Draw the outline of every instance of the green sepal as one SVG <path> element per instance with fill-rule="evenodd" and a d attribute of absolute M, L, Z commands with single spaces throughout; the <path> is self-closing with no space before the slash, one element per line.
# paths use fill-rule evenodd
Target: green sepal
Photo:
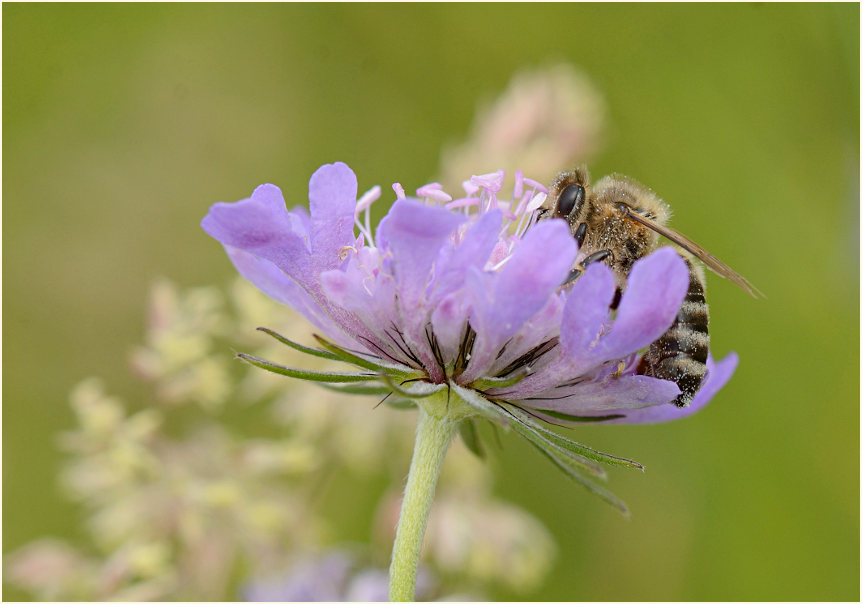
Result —
<path fill-rule="evenodd" d="M 601 452 L 566 438 L 546 428 L 537 422 L 515 405 L 503 402 L 502 406 L 522 423 L 539 432 L 543 437 L 552 442 L 557 446 L 576 455 L 607 464 L 635 468 L 644 471 L 644 466 L 636 461 Z"/>
<path fill-rule="evenodd" d="M 461 422 L 459 426 L 459 432 L 462 440 L 468 449 L 479 458 L 484 459 L 485 457 L 485 451 L 479 438 L 478 431 L 475 421 L 472 418 Z"/>
<path fill-rule="evenodd" d="M 483 378 L 476 380 L 473 384 L 473 388 L 477 390 L 483 391 L 494 388 L 506 388 L 514 385 L 521 381 L 530 373 L 528 368 L 524 367 L 504 378 L 494 377 Z"/>
<path fill-rule="evenodd" d="M 404 375 L 411 373 L 410 371 L 393 366 L 370 361 L 327 340 L 316 334 L 312 335 L 326 350 L 335 355 L 338 360 L 358 366 L 366 369 L 393 374 Z"/>
<path fill-rule="evenodd" d="M 586 471 L 598 477 L 605 478 L 606 474 L 602 468 L 583 456 L 557 444 L 547 437 L 535 426 L 534 422 L 526 421 L 513 411 L 508 409 L 498 402 L 492 402 L 473 390 L 453 385 L 451 386 L 466 403 L 486 417 L 494 421 L 506 423 L 531 442 L 537 444 L 542 448 L 554 450 L 563 455 L 569 462 L 577 465 Z"/>
<path fill-rule="evenodd" d="M 547 454 L 556 457 L 554 454 L 560 455 L 564 458 L 565 463 L 573 465 L 601 479 L 606 480 L 607 476 L 603 468 L 582 456 L 572 452 L 549 439 L 533 427 L 526 423 L 522 422 L 519 418 L 512 416 L 515 420 L 510 423 L 513 429 L 527 439 L 530 443 L 544 451 Z"/>
<path fill-rule="evenodd" d="M 392 377 L 386 374 L 381 374 L 380 378 L 387 386 L 391 391 L 407 399 L 416 399 L 429 397 L 439 391 L 445 384 L 430 384 L 427 382 L 419 382 L 431 387 L 427 388 L 427 392 L 415 392 L 404 389 L 395 382 Z"/>
<path fill-rule="evenodd" d="M 573 469 L 568 466 L 554 455 L 531 441 L 530 444 L 534 446 L 540 453 L 546 456 L 549 460 L 569 477 L 592 493 L 619 510 L 625 516 L 630 518 L 630 513 L 626 505 L 612 493 L 579 474 Z"/>
<path fill-rule="evenodd" d="M 341 386 L 337 386 L 326 383 L 320 383 L 320 386 L 333 391 L 347 394 L 376 396 L 389 394 L 392 390 L 386 386 L 369 384 L 358 383 L 354 385 Z"/>
<path fill-rule="evenodd" d="M 377 381 L 381 378 L 377 374 L 357 373 L 319 372 L 298 369 L 282 366 L 251 355 L 243 353 L 239 353 L 237 357 L 248 363 L 271 372 L 290 377 L 309 381 L 337 383 L 356 382 Z"/>
<path fill-rule="evenodd" d="M 484 397 L 474 390 L 459 386 L 453 382 L 450 382 L 450 388 L 465 402 L 474 410 L 486 418 L 499 423 L 504 423 L 507 421 L 500 409 Z"/>
<path fill-rule="evenodd" d="M 396 398 L 392 398 L 386 400 L 383 404 L 387 405 L 387 406 L 397 410 L 412 410 L 416 409 L 417 405 L 415 401 L 406 399 Z"/>
<path fill-rule="evenodd" d="M 341 360 L 340 358 L 331 352 L 302 345 L 289 339 L 266 327 L 258 327 L 257 330 L 269 335 L 281 343 L 286 345 L 300 352 L 325 359 L 334 360 Z"/>

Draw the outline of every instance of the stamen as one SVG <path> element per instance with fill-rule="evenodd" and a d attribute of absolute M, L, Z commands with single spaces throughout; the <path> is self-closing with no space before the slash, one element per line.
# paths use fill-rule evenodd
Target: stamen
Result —
<path fill-rule="evenodd" d="M 417 196 L 432 199 L 440 203 L 446 203 L 452 200 L 452 197 L 442 190 L 442 185 L 438 183 L 430 183 L 416 190 Z"/>
<path fill-rule="evenodd" d="M 498 193 L 502 188 L 505 175 L 505 171 L 501 169 L 495 172 L 481 175 L 475 175 L 471 177 L 470 182 L 484 189 L 490 193 Z"/>
<path fill-rule="evenodd" d="M 481 201 L 477 198 L 473 197 L 465 197 L 454 200 L 448 203 L 443 207 L 446 209 L 453 209 L 465 207 L 470 207 L 475 206 Z"/>
<path fill-rule="evenodd" d="M 513 193 L 513 198 L 520 198 L 523 194 L 523 171 L 519 169 L 515 173 L 515 187 Z"/>
<path fill-rule="evenodd" d="M 356 209 L 357 216 L 362 211 L 368 208 L 381 197 L 381 188 L 379 185 L 375 185 L 361 196 L 357 202 Z"/>
<path fill-rule="evenodd" d="M 531 213 L 537 209 L 542 206 L 547 198 L 547 191 L 536 194 L 527 205 L 526 210 L 527 214 Z"/>
<path fill-rule="evenodd" d="M 392 186 L 398 200 L 402 200 L 406 199 L 406 197 L 403 186 L 399 183 L 393 183 Z"/>
<path fill-rule="evenodd" d="M 462 182 L 462 187 L 468 195 L 473 195 L 479 191 L 479 187 L 471 182 L 470 180 L 466 180 Z"/>
<path fill-rule="evenodd" d="M 527 204 L 533 199 L 535 191 L 531 190 L 521 196 L 517 207 L 515 212 L 517 216 L 522 216 L 526 209 Z"/>
<path fill-rule="evenodd" d="M 524 183 L 542 192 L 543 193 L 548 194 L 548 189 L 541 183 L 532 179 L 525 177 L 524 179 Z"/>
<path fill-rule="evenodd" d="M 365 222 L 366 238 L 370 246 L 376 247 L 372 234 L 372 230 L 370 224 L 370 208 L 366 208 L 365 212 L 364 221 Z"/>
<path fill-rule="evenodd" d="M 542 206 L 546 198 L 545 193 L 539 193 L 535 194 L 531 191 L 522 199 L 523 209 L 520 205 L 516 214 L 520 215 L 520 219 L 515 229 L 514 233 L 519 239 L 523 237 L 524 233 L 528 230 L 532 223 L 535 210 Z"/>
<path fill-rule="evenodd" d="M 357 215 L 355 218 L 355 225 L 365 239 L 373 246 L 373 242 L 369 226 L 368 214 L 368 210 L 366 207 L 366 222 L 364 226 L 360 221 Z"/>

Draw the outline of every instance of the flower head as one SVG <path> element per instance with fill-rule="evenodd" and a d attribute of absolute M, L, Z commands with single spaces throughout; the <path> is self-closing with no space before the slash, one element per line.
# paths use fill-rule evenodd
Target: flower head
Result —
<path fill-rule="evenodd" d="M 596 461 L 641 467 L 635 462 L 601 454 L 550 431 L 538 420 L 568 422 L 606 421 L 634 423 L 664 421 L 689 414 L 703 406 L 731 375 L 736 363 L 735 355 L 716 365 L 710 358 L 708 376 L 690 408 L 680 409 L 669 403 L 680 393 L 676 383 L 636 374 L 639 353 L 669 329 L 687 292 L 688 272 L 683 260 L 672 248 L 662 248 L 634 264 L 617 310 L 610 309 L 616 285 L 610 270 L 595 262 L 571 286 L 562 287 L 579 255 L 577 244 L 563 220 L 532 222 L 533 211 L 543 203 L 548 190 L 517 172 L 513 194 L 503 194 L 503 171 L 473 177 L 463 183 L 464 195 L 450 195 L 435 183 L 417 189 L 417 198 L 407 198 L 401 185 L 393 185 L 398 199 L 373 233 L 369 221 L 369 206 L 381 196 L 377 187 L 357 200 L 357 178 L 347 165 L 337 163 L 323 166 L 310 178 L 310 213 L 301 208 L 288 211 L 278 187 L 261 184 L 248 200 L 214 204 L 201 226 L 222 244 L 239 272 L 273 298 L 300 311 L 326 336 L 317 338 L 322 348 L 308 348 L 270 332 L 286 344 L 356 365 L 361 372 L 320 374 L 284 367 L 247 355 L 239 355 L 253 364 L 294 377 L 355 384 L 344 387 L 357 391 L 387 393 L 417 401 L 443 390 L 464 404 L 461 418 L 484 417 L 513 427 L 579 482 L 616 503 L 610 494 L 582 479 L 581 472 L 604 476 Z"/>
<path fill-rule="evenodd" d="M 243 600 L 251 602 L 380 602 L 387 601 L 388 578 L 385 570 L 361 564 L 360 556 L 348 549 L 333 549 L 317 555 L 305 555 L 296 559 L 288 573 L 275 577 L 252 579 L 243 589 Z M 435 577 L 426 569 L 422 567 L 419 577 L 418 593 L 424 598 L 432 594 L 436 587 Z"/>

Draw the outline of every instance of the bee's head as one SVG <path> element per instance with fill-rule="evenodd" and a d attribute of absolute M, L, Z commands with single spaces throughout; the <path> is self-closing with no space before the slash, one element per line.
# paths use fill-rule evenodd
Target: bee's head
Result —
<path fill-rule="evenodd" d="M 565 219 L 571 226 L 579 220 L 586 203 L 589 190 L 589 175 L 586 167 L 580 166 L 574 170 L 560 173 L 551 185 L 549 199 L 550 206 L 548 209 L 553 213 L 553 217 Z"/>

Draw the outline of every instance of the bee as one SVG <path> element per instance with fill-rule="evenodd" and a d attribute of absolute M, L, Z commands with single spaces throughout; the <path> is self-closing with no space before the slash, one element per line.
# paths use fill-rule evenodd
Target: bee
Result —
<path fill-rule="evenodd" d="M 700 387 L 706 372 L 706 361 L 709 349 L 709 312 L 705 297 L 705 275 L 702 267 L 696 259 L 721 276 L 728 279 L 756 298 L 764 295 L 747 280 L 694 242 L 667 226 L 671 210 L 653 191 L 634 180 L 618 174 L 606 176 L 591 186 L 586 168 L 580 167 L 574 170 L 560 173 L 549 188 L 548 198 L 544 205 L 536 210 L 535 220 L 558 218 L 566 220 L 579 247 L 579 262 L 562 285 L 567 287 L 579 277 L 588 265 L 594 262 L 605 262 L 614 272 L 618 287 L 611 308 L 617 308 L 629 272 L 635 261 L 656 249 L 661 235 L 677 245 L 676 250 L 684 260 L 689 270 L 689 284 L 687 293 L 672 326 L 647 349 L 639 363 L 636 373 L 676 382 L 682 393 L 672 402 L 681 408 L 688 405 Z"/>

